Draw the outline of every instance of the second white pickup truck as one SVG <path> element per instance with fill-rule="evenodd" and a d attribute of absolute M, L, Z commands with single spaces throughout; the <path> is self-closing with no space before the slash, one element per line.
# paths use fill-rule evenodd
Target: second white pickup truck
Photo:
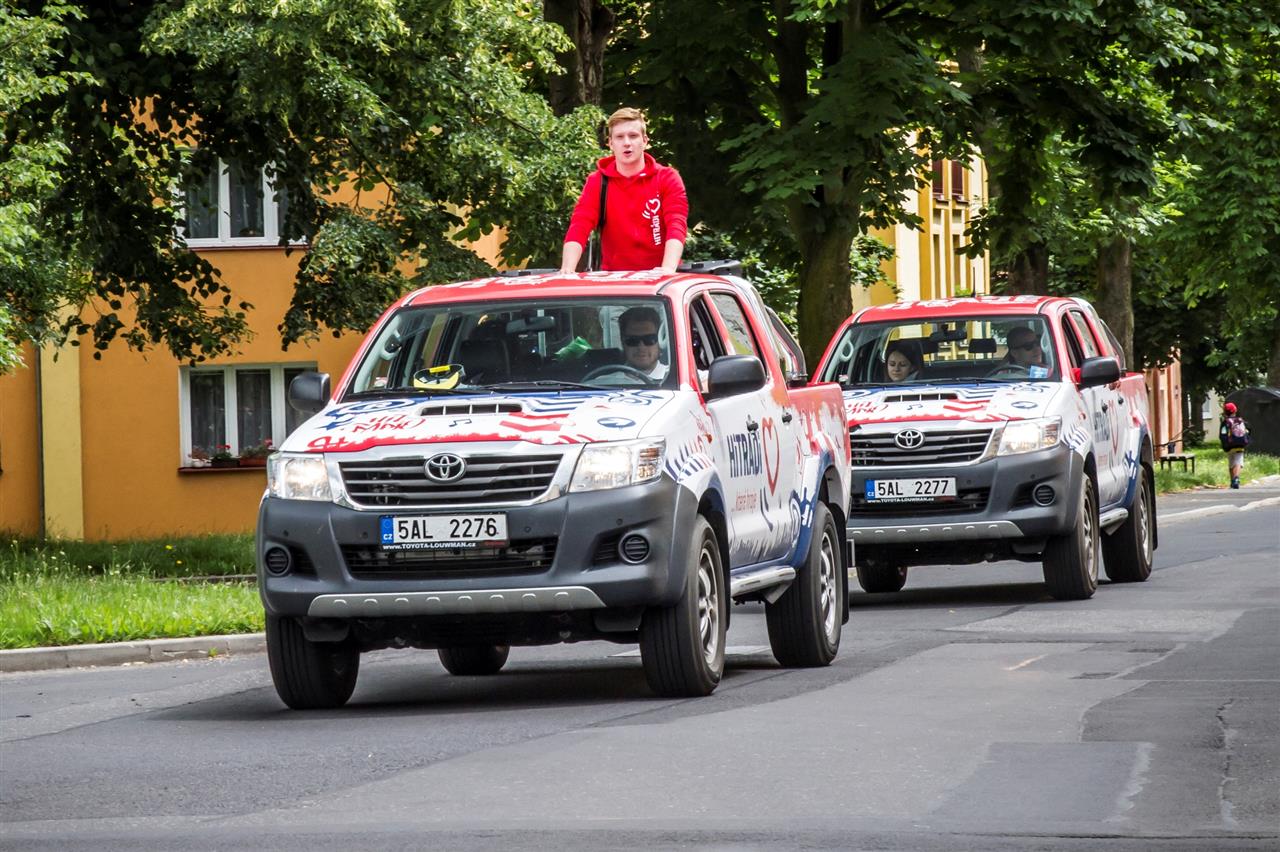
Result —
<path fill-rule="evenodd" d="M 851 317 L 834 337 L 816 374 L 821 379 L 843 386 L 852 457 L 849 527 L 860 585 L 869 593 L 901 590 L 910 566 L 1018 559 L 1041 562 L 1048 591 L 1058 599 L 1089 598 L 1096 591 L 1100 563 L 1112 581 L 1143 581 L 1149 576 L 1157 543 L 1152 443 L 1147 424 L 1147 395 L 1141 374 L 1125 372 L 1120 351 L 1110 330 L 1084 300 L 1047 297 L 983 297 L 893 304 L 865 309 Z"/>

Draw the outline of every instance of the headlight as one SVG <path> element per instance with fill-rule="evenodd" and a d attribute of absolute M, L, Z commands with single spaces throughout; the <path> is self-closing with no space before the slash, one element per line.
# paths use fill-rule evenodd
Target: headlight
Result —
<path fill-rule="evenodd" d="M 1061 418 L 1057 416 L 1008 422 L 1003 430 L 997 455 L 1006 455 L 1030 452 L 1055 446 L 1059 441 L 1061 426 Z"/>
<path fill-rule="evenodd" d="M 646 482 L 658 478 L 662 473 L 665 450 L 665 439 L 594 444 L 585 447 L 578 460 L 570 486 L 570 492 L 601 490 Z"/>
<path fill-rule="evenodd" d="M 327 468 L 323 456 L 314 455 L 275 453 L 268 458 L 268 492 L 270 496 L 287 499 L 330 501 L 332 497 Z"/>

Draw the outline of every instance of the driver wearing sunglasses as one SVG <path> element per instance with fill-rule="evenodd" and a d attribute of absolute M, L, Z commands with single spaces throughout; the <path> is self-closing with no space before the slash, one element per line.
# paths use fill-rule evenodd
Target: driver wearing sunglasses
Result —
<path fill-rule="evenodd" d="M 1044 354 L 1040 344 L 1039 337 L 1032 329 L 1021 325 L 1010 330 L 1007 337 L 1008 358 L 1011 363 L 1024 367 L 1044 364 Z"/>
<path fill-rule="evenodd" d="M 643 306 L 636 306 L 625 311 L 619 318 L 619 327 L 624 348 L 624 358 L 627 365 L 646 374 L 650 378 L 656 381 L 665 380 L 669 367 L 660 360 L 661 348 L 659 342 L 660 317 L 655 309 Z"/>

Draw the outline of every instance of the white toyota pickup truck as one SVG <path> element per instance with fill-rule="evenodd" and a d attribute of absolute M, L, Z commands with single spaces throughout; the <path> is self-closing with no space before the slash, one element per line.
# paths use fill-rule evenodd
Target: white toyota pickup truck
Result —
<path fill-rule="evenodd" d="M 336 707 L 346 703 L 355 685 L 361 652 L 384 647 L 436 648 L 446 670 L 459 675 L 496 674 L 512 646 L 599 639 L 638 644 L 650 687 L 662 695 L 705 695 L 722 679 L 730 601 L 764 600 L 771 647 L 783 666 L 821 666 L 835 657 L 847 611 L 848 439 L 839 387 L 803 385 L 797 347 L 751 286 L 740 278 L 704 274 L 590 273 L 507 276 L 425 288 L 401 298 L 379 320 L 333 391 L 325 374 L 303 374 L 290 385 L 290 403 L 313 414 L 271 458 L 257 528 L 257 560 L 272 677 L 281 699 L 292 708 Z"/>
<path fill-rule="evenodd" d="M 898 303 L 858 311 L 834 336 L 815 375 L 843 386 L 852 456 L 849 528 L 859 582 L 866 592 L 894 592 L 904 587 L 909 566 L 1007 560 L 1041 561 L 1047 589 L 1056 599 L 1087 599 L 1096 591 L 1100 562 L 1112 582 L 1143 581 L 1149 576 L 1157 543 L 1152 443 L 1148 428 L 1146 390 L 1141 374 L 1126 373 L 1113 335 L 1086 301 L 1049 297 L 982 297 Z"/>

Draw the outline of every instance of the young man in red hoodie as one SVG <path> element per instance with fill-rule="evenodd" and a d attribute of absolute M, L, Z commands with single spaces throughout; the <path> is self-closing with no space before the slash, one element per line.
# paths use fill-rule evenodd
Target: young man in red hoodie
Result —
<path fill-rule="evenodd" d="M 612 155 L 598 160 L 598 169 L 589 175 L 574 210 L 564 241 L 560 271 L 568 274 L 575 271 L 592 232 L 597 226 L 600 216 L 602 178 L 607 177 L 604 208 L 605 224 L 601 237 L 601 268 L 605 270 L 639 270 L 658 269 L 674 273 L 680 261 L 687 232 L 688 201 L 682 179 L 676 169 L 659 164 L 646 151 L 648 140 L 643 114 L 634 108 L 621 108 L 608 118 L 608 144 Z"/>

